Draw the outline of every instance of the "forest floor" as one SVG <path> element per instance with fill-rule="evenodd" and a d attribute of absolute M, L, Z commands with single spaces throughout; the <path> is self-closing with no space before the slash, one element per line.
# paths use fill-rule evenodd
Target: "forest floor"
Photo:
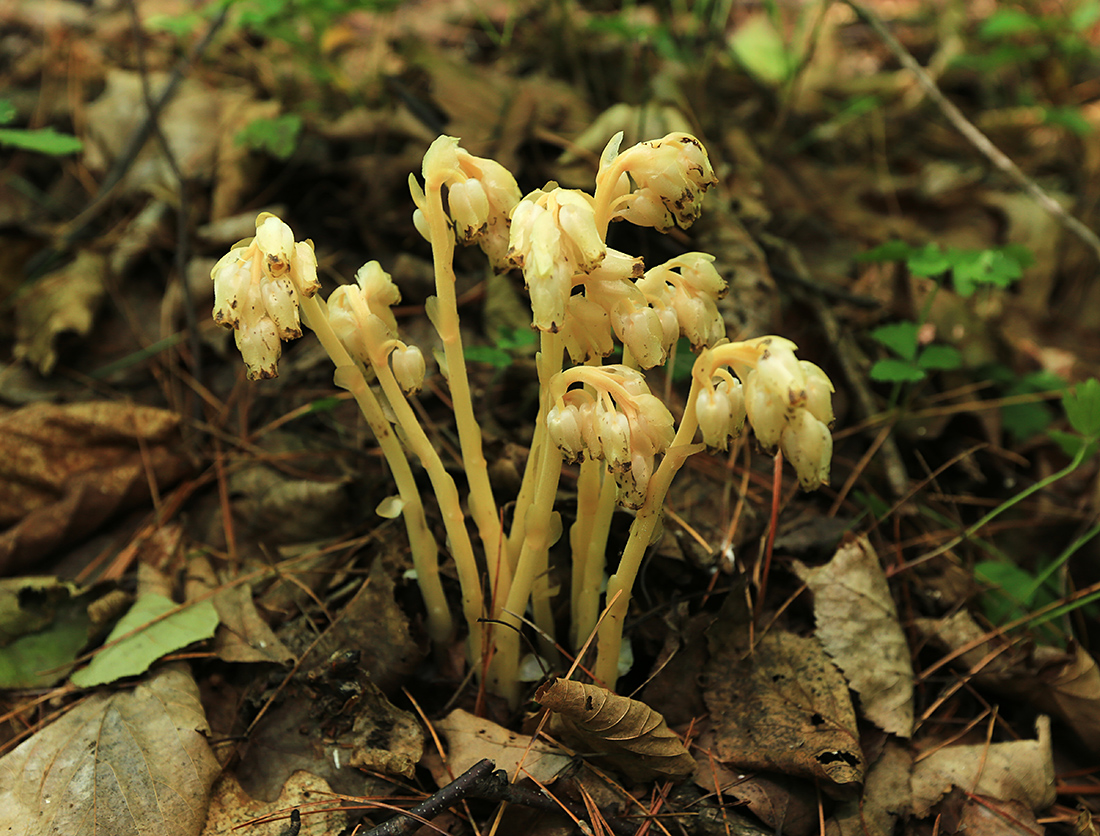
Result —
<path fill-rule="evenodd" d="M 428 805 L 376 832 L 511 834 L 1096 834 L 1100 792 L 1100 602 L 1100 281 L 1100 1 L 868 0 L 864 3 L 578 2 L 571 0 L 241 0 L 237 2 L 9 0 L 0 3 L 0 290 L 4 303 L 0 405 L 0 833 L 362 834 L 427 799 Z M 695 451 L 674 478 L 633 588 L 610 602 L 597 598 L 650 506 L 613 512 L 604 549 L 591 511 L 607 473 L 567 462 L 546 508 L 551 549 L 533 581 L 536 604 L 522 626 L 518 689 L 495 686 L 488 649 L 516 625 L 466 498 L 476 480 L 457 427 L 456 357 L 444 358 L 432 247 L 416 229 L 409 181 L 440 134 L 507 168 L 524 194 L 555 186 L 593 193 L 604 146 L 621 130 L 621 150 L 680 131 L 699 137 L 715 173 L 698 220 L 665 231 L 614 222 L 605 243 L 654 267 L 692 252 L 708 253 L 728 288 L 716 306 L 729 341 L 779 334 L 833 381 L 832 461 L 828 484 L 805 493 L 787 456 L 762 448 L 759 411 L 727 450 Z M 277 376 L 251 381 L 231 333 L 212 320 L 214 264 L 251 235 L 266 211 L 312 242 L 324 298 L 375 259 L 401 291 L 392 326 L 428 360 L 423 389 L 407 401 L 442 471 L 412 467 L 455 629 L 434 640 L 410 551 L 410 494 L 394 487 L 393 466 L 313 331 L 283 345 Z M 453 279 L 466 370 L 500 525 L 517 532 L 538 499 L 523 486 L 540 415 L 540 363 L 556 336 L 536 332 L 521 270 L 493 270 L 478 247 L 457 247 Z M 644 378 L 676 427 L 696 415 L 689 339 Z M 577 603 L 628 605 L 617 685 L 595 675 L 597 642 Z M 459 542 L 473 542 L 486 622 L 463 621 Z M 457 485 L 465 520 L 440 510 L 437 479 Z M 392 391 L 382 399 L 403 446 L 417 450 Z M 573 297 L 598 298 L 595 281 L 573 270 Z M 629 362 L 617 346 L 604 364 Z"/>

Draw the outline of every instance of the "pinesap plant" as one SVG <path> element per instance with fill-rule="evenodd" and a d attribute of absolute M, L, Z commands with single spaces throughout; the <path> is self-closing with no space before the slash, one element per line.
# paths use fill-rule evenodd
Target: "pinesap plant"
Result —
<path fill-rule="evenodd" d="M 623 624 L 645 550 L 657 538 L 663 503 L 673 478 L 688 457 L 705 448 L 722 449 L 749 424 L 763 448 L 781 449 L 807 491 L 827 483 L 832 451 L 832 383 L 819 367 L 795 356 L 795 344 L 777 335 L 730 343 L 716 303 L 727 287 L 708 253 L 688 252 L 647 270 L 642 259 L 607 247 L 605 233 L 613 220 L 666 231 L 690 226 L 698 216 L 705 191 L 716 182 L 705 148 L 692 135 L 675 133 L 620 151 L 621 133 L 612 138 L 601 155 L 593 193 L 549 185 L 522 197 L 513 175 L 497 162 L 470 155 L 453 137 L 440 136 L 425 153 L 421 182 L 409 175 L 417 228 L 431 244 L 437 289 L 425 309 L 443 344 L 441 371 L 448 382 L 467 486 L 463 497 L 409 402 L 427 373 L 424 354 L 401 339 L 392 310 L 401 293 L 375 260 L 358 270 L 355 283 L 342 285 L 322 300 L 313 246 L 271 213 L 258 216 L 256 236 L 235 246 L 213 267 L 215 321 L 233 331 L 251 379 L 275 376 L 282 342 L 302 336 L 302 325 L 312 329 L 335 365 L 335 384 L 352 393 L 391 467 L 432 640 L 448 643 L 457 631 L 439 576 L 439 546 L 429 526 L 408 453 L 426 470 L 461 587 L 468 659 L 490 690 L 515 703 L 519 700 L 519 632 L 526 612 L 545 635 L 555 635 L 548 572 L 548 552 L 563 532 L 554 505 L 564 462 L 579 462 L 576 520 L 568 533 L 572 559 L 570 640 L 578 648 L 596 632 L 595 678 L 612 689 L 618 676 Z M 506 528 L 491 486 L 470 388 L 456 302 L 453 257 L 456 243 L 479 245 L 496 269 L 520 268 L 530 296 L 540 398 L 533 438 L 510 526 Z M 642 372 L 662 363 L 682 336 L 696 353 L 687 402 L 678 424 Z M 611 517 L 617 505 L 635 510 L 626 545 L 600 604 Z M 603 364 L 619 343 L 623 361 Z"/>

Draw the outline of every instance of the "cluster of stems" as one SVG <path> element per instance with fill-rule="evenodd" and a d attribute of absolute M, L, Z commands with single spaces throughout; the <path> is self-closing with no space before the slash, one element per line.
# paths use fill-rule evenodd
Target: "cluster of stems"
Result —
<path fill-rule="evenodd" d="M 467 486 L 460 491 L 408 401 L 425 378 L 425 361 L 420 350 L 401 341 L 391 309 L 401 295 L 377 261 L 366 264 L 351 283 L 320 299 L 312 242 L 296 242 L 288 226 L 269 213 L 258 216 L 256 238 L 239 243 L 214 267 L 215 321 L 233 329 L 251 378 L 274 376 L 282 340 L 301 336 L 301 323 L 314 331 L 336 366 L 335 382 L 354 396 L 392 470 L 432 640 L 446 644 L 457 632 L 439 576 L 440 548 L 428 523 L 408 455 L 414 455 L 431 482 L 462 592 L 468 656 L 490 690 L 517 703 L 520 632 L 526 612 L 545 635 L 556 635 L 547 557 L 563 530 L 554 508 L 564 462 L 579 462 L 576 518 L 568 533 L 572 555 L 570 641 L 575 648 L 597 633 L 594 677 L 614 688 L 631 590 L 648 545 L 658 536 L 662 506 L 673 478 L 688 456 L 705 447 L 722 449 L 749 423 L 764 448 L 781 448 L 807 490 L 826 482 L 831 455 L 832 385 L 818 366 L 796 359 L 792 342 L 773 336 L 729 343 L 716 302 L 726 290 L 709 254 L 689 252 L 646 271 L 643 260 L 607 247 L 607 228 L 616 219 L 665 231 L 695 221 L 706 189 L 717 181 L 704 148 L 693 136 L 677 133 L 620 151 L 621 134 L 611 140 L 601 158 L 593 194 L 551 185 L 522 197 L 513 176 L 496 162 L 470 155 L 451 137 L 439 137 L 425 154 L 421 183 L 410 175 L 416 226 L 431 244 L 437 288 L 426 310 L 443 344 L 441 370 L 449 385 Z M 520 268 L 532 301 L 532 325 L 541 337 L 537 361 L 541 400 L 529 454 L 509 528 L 491 486 L 466 368 L 458 315 L 453 258 L 456 242 L 479 245 L 497 269 Z M 682 335 L 697 353 L 690 393 L 678 426 L 666 405 L 650 391 L 641 370 L 663 364 Z M 606 584 L 607 612 L 600 619 L 611 518 L 617 506 L 636 512 L 622 556 Z M 603 364 L 618 342 L 622 347 L 622 363 Z"/>

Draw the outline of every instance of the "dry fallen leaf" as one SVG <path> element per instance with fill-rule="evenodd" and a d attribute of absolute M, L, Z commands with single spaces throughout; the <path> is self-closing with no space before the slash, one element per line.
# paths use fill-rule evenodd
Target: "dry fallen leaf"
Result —
<path fill-rule="evenodd" d="M 43 375 L 50 375 L 57 362 L 57 344 L 60 336 L 67 335 L 83 338 L 90 332 L 94 319 L 105 293 L 107 261 L 102 254 L 82 250 L 73 261 L 56 271 L 43 276 L 26 289 L 15 306 L 16 326 L 16 342 L 13 348 L 14 356 L 32 365 Z"/>
<path fill-rule="evenodd" d="M 749 647 L 747 612 L 736 608 L 732 594 L 719 618 L 707 633 L 712 645 L 712 657 L 705 670 L 706 686 L 704 695 L 716 733 L 715 752 L 719 759 L 745 769 L 773 771 L 819 781 L 824 792 L 839 798 L 853 797 L 863 777 L 864 764 L 854 710 L 846 682 L 816 639 L 773 630 Z"/>
<path fill-rule="evenodd" d="M 826 836 L 892 836 L 897 818 L 908 813 L 911 806 L 910 775 L 912 764 L 912 755 L 908 748 L 895 740 L 888 740 L 881 755 L 868 769 L 863 793 L 860 799 L 845 802 L 839 806 L 834 817 L 827 822 Z"/>
<path fill-rule="evenodd" d="M 288 778 L 278 798 L 271 802 L 255 800 L 246 793 L 231 773 L 223 774 L 214 785 L 209 812 L 202 836 L 238 836 L 242 834 L 277 834 L 286 832 L 291 811 L 297 807 L 301 815 L 301 828 L 298 836 L 329 836 L 342 832 L 346 826 L 348 813 L 338 808 L 347 804 L 342 797 L 335 794 L 323 778 L 304 771 L 297 771 Z"/>
<path fill-rule="evenodd" d="M 210 788 L 219 770 L 206 739 L 207 723 L 194 680 L 183 665 L 165 666 L 132 690 L 95 694 L 0 760 L 0 831 L 35 836 L 58 833 L 76 836 L 131 833 L 164 836 L 198 836 L 206 816 Z"/>
<path fill-rule="evenodd" d="M 663 717 L 644 703 L 618 695 L 598 686 L 558 678 L 543 685 L 536 691 L 535 700 L 541 705 L 553 711 L 567 737 L 574 740 L 578 749 L 596 753 L 605 761 L 635 781 L 662 779 L 682 780 L 694 772 L 695 762 L 678 736 L 668 728 Z"/>
<path fill-rule="evenodd" d="M 571 758 L 554 747 L 525 735 L 514 733 L 488 720 L 480 718 L 461 709 L 456 709 L 433 725 L 447 741 L 447 764 L 449 771 L 442 769 L 442 761 L 438 762 L 438 769 L 433 769 L 433 777 L 442 787 L 484 758 L 494 759 L 497 769 L 504 770 L 511 776 L 522 765 L 520 777 L 529 776 L 544 785 L 552 782 L 560 772 L 570 766 Z"/>
<path fill-rule="evenodd" d="M 0 535 L 0 573 L 14 573 L 58 547 L 87 536 L 113 515 L 149 501 L 151 479 L 161 491 L 186 475 L 191 465 L 171 447 L 179 425 L 178 416 L 166 410 L 115 402 L 97 401 L 63 405 L 43 403 L 29 405 L 0 416 L 0 525 L 12 526 Z"/>
<path fill-rule="evenodd" d="M 795 572 L 813 590 L 816 633 L 826 651 L 846 676 L 852 689 L 859 694 L 864 715 L 883 730 L 904 737 L 911 736 L 913 724 L 913 673 L 908 645 L 879 559 L 866 536 L 841 546 L 828 564 L 814 569 L 794 561 Z"/>
<path fill-rule="evenodd" d="M 1042 810 L 1055 801 L 1054 770 L 1049 718 L 1040 714 L 1036 722 L 1037 740 L 1023 740 L 989 744 L 971 744 L 944 747 L 915 764 L 911 779 L 914 813 L 922 818 L 953 787 L 1007 801 L 1019 801 L 1032 810 Z"/>

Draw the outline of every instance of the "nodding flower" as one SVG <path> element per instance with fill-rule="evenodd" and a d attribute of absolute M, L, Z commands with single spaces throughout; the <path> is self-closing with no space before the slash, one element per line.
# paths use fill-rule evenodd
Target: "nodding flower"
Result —
<path fill-rule="evenodd" d="M 281 354 L 281 342 L 299 338 L 302 334 L 299 316 L 299 295 L 312 296 L 321 288 L 316 275 L 316 260 L 311 241 L 295 242 L 290 227 L 271 213 L 262 213 L 256 220 L 257 233 L 255 237 L 241 242 L 220 259 L 211 271 L 215 292 L 213 318 L 216 323 L 234 331 L 236 344 L 246 364 L 249 379 L 274 378 L 277 374 L 277 363 Z"/>

